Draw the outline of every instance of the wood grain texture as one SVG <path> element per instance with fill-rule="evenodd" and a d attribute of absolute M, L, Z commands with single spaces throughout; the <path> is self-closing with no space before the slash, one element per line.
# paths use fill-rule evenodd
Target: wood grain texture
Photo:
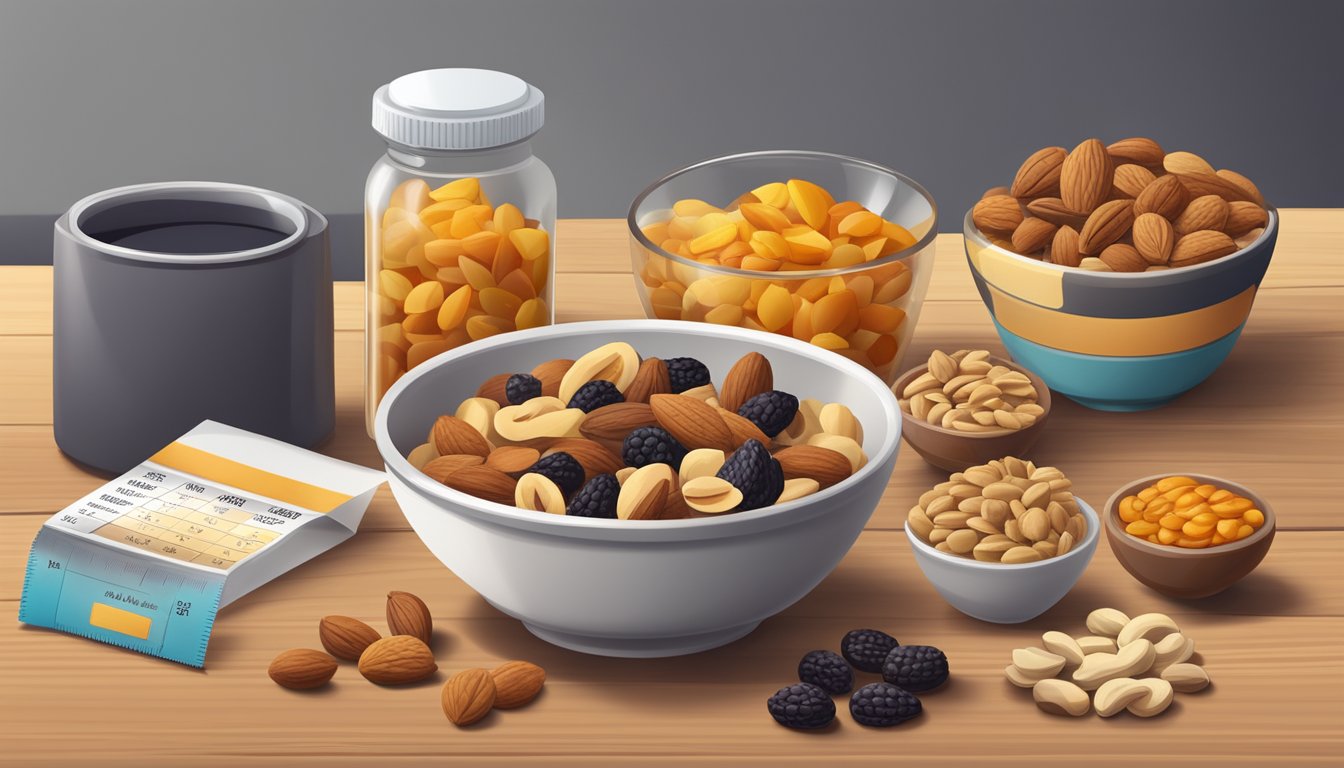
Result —
<path fill-rule="evenodd" d="M 1099 506 L 1116 486 L 1136 476 L 1182 467 L 1238 478 L 1274 502 L 1282 531 L 1257 572 L 1220 596 L 1202 601 L 1173 601 L 1146 590 L 1122 570 L 1103 541 L 1082 581 L 1046 616 L 1020 626 L 994 626 L 967 619 L 946 605 L 917 571 L 900 527 L 914 496 L 941 478 L 911 451 L 903 452 L 881 505 L 848 557 L 814 592 L 736 644 L 695 656 L 660 660 L 604 660 L 553 648 L 489 606 L 435 560 L 408 527 L 386 488 L 378 492 L 358 536 L 221 611 L 203 673 L 45 630 L 0 621 L 1 765 L 86 765 L 94 752 L 100 765 L 411 765 L 456 762 L 469 765 L 805 764 L 1022 765 L 1251 765 L 1335 762 L 1344 747 L 1338 724 L 1344 717 L 1344 571 L 1338 566 L 1344 523 L 1322 486 L 1338 473 L 1344 421 L 1337 392 L 1344 383 L 1344 263 L 1336 255 L 1344 234 L 1344 211 L 1285 210 L 1278 248 L 1242 340 L 1216 376 L 1169 408 L 1141 414 L 1099 414 L 1059 398 L 1050 428 L 1033 455 L 1068 472 L 1079 495 Z M 1154 721 L 1050 718 L 1000 678 L 1011 650 L 1054 628 L 1080 632 L 1086 611 L 1101 605 L 1168 612 L 1193 636 L 1216 684 L 1205 693 L 1179 697 L 1172 711 Z M 51 273 L 46 267 L 2 267 L 0 276 L 0 515 L 0 602 L 16 613 L 28 544 L 45 517 L 104 481 L 61 457 L 51 435 Z M 801 735 L 777 727 L 764 711 L 765 697 L 793 679 L 797 660 L 808 649 L 835 646 L 843 632 L 860 625 L 888 629 L 904 642 L 938 644 L 952 659 L 953 682 L 924 696 L 926 715 L 893 731 L 859 728 L 843 710 L 828 732 Z M 348 613 L 384 630 L 382 596 L 392 588 L 421 594 L 434 612 L 439 678 L 407 689 L 378 689 L 344 664 L 331 687 L 314 695 L 284 691 L 266 679 L 265 666 L 280 649 L 317 645 L 316 620 L 330 612 Z M 560 321 L 640 316 L 623 221 L 562 221 L 556 287 Z M 1002 353 L 966 268 L 959 236 L 939 236 L 935 272 L 907 361 L 912 364 L 934 348 L 984 347 Z M 438 707 L 438 688 L 448 672 L 510 658 L 531 659 L 548 669 L 547 689 L 535 704 L 460 731 L 449 725 Z M 373 467 L 379 460 L 362 427 L 362 284 L 336 285 L 337 430 L 322 451 Z"/>

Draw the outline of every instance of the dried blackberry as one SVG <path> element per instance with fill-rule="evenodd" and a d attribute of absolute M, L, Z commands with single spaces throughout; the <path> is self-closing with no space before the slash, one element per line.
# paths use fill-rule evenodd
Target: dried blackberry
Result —
<path fill-rule="evenodd" d="M 843 656 L 854 668 L 867 672 L 880 673 L 891 650 L 899 646 L 898 640 L 883 632 L 872 629 L 857 629 L 849 632 L 843 637 L 840 648 Z"/>
<path fill-rule="evenodd" d="M 677 469 L 688 450 L 668 432 L 658 427 L 650 426 L 635 429 L 626 436 L 622 446 L 622 457 L 626 465 L 633 467 L 642 467 L 650 464 L 665 463 Z"/>
<path fill-rule="evenodd" d="M 537 378 L 527 373 L 515 373 L 507 380 L 505 390 L 506 398 L 512 405 L 519 405 L 532 398 L 542 396 L 542 382 Z"/>
<path fill-rule="evenodd" d="M 782 688 L 768 699 L 768 710 L 775 720 L 786 727 L 800 729 L 812 729 L 824 727 L 834 720 L 835 714 L 835 704 L 825 690 L 813 684 L 802 682 Z"/>
<path fill-rule="evenodd" d="M 613 382 L 599 379 L 587 382 L 578 389 L 568 403 L 568 408 L 577 408 L 589 413 L 601 407 L 612 404 L 624 402 L 624 397 Z"/>
<path fill-rule="evenodd" d="M 620 485 L 616 477 L 610 474 L 602 474 L 594 477 L 583 486 L 567 505 L 566 515 L 582 517 L 603 518 L 617 518 L 616 509 Z"/>
<path fill-rule="evenodd" d="M 853 719 L 861 725 L 879 727 L 893 726 L 919 715 L 922 711 L 922 704 L 915 695 L 890 683 L 881 682 L 866 685 L 854 692 L 850 700 L 850 711 Z"/>
<path fill-rule="evenodd" d="M 798 411 L 799 401 L 794 395 L 776 390 L 771 390 L 754 396 L 746 401 L 738 411 L 739 415 L 751 421 L 768 436 L 773 438 L 793 421 Z"/>
<path fill-rule="evenodd" d="M 949 675 L 948 660 L 942 651 L 932 646 L 914 645 L 894 647 L 886 657 L 882 669 L 883 678 L 888 683 L 912 691 L 926 691 L 937 687 L 946 681 Z"/>
<path fill-rule="evenodd" d="M 806 654 L 799 664 L 798 673 L 801 681 L 814 684 L 831 694 L 849 693 L 853 685 L 853 672 L 850 666 L 840 655 L 828 650 L 815 650 Z"/>
<path fill-rule="evenodd" d="M 784 479 L 781 465 L 758 440 L 750 439 L 731 454 L 717 473 L 717 477 L 726 480 L 744 494 L 740 509 L 744 511 L 773 505 L 783 491 Z"/>
<path fill-rule="evenodd" d="M 542 474 L 552 480 L 559 488 L 564 495 L 568 496 L 578 490 L 583 484 L 585 473 L 579 462 L 566 452 L 560 451 L 543 457 L 530 467 L 526 472 Z"/>
<path fill-rule="evenodd" d="M 708 368 L 701 361 L 688 357 L 664 359 L 668 372 L 672 393 L 678 394 L 694 388 L 711 383 L 711 378 Z"/>

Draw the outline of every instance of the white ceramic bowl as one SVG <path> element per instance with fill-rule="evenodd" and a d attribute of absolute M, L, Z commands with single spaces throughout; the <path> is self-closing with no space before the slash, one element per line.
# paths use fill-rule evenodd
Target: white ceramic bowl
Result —
<path fill-rule="evenodd" d="M 454 573 L 498 609 L 518 619 L 535 635 L 566 648 L 601 655 L 651 657 L 690 653 L 732 642 L 804 596 L 838 565 L 875 509 L 893 468 L 900 440 L 901 415 L 895 397 L 882 381 L 858 365 L 818 347 L 786 337 L 730 327 L 672 321 L 624 320 L 566 324 L 501 335 L 441 354 L 404 375 L 383 398 L 375 420 L 375 436 L 396 499 L 421 540 Z M 501 372 L 525 371 L 550 358 L 573 358 L 615 339 L 626 341 L 647 357 L 694 356 L 707 364 L 717 383 L 742 354 L 758 350 L 771 361 L 777 387 L 798 395 L 846 403 L 864 426 L 868 464 L 847 480 L 809 497 L 773 507 L 711 518 L 652 521 L 607 520 L 550 515 L 492 503 L 440 485 L 413 468 L 403 456 L 421 442 L 435 416 L 451 411 L 486 378 Z"/>
<path fill-rule="evenodd" d="M 906 535 L 921 570 L 943 598 L 956 609 L 974 618 L 993 623 L 1010 624 L 1025 622 L 1045 612 L 1059 601 L 1078 581 L 1093 556 L 1100 536 L 1101 525 L 1096 511 L 1082 500 L 1075 497 L 1086 522 L 1086 533 L 1080 543 L 1064 555 L 1030 563 L 1009 565 L 985 562 L 942 552 L 910 533 Z"/>

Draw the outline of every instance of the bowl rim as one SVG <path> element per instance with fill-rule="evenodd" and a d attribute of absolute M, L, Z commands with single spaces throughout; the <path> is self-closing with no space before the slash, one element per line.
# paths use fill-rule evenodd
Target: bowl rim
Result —
<path fill-rule="evenodd" d="M 787 526 L 830 511 L 829 500 L 868 480 L 898 453 L 904 417 L 891 390 L 881 378 L 854 362 L 797 339 L 740 328 L 666 320 L 632 319 L 564 323 L 497 335 L 441 353 L 405 374 L 382 396 L 375 418 L 375 444 L 387 471 L 422 496 L 453 507 L 478 520 L 531 530 L 584 538 L 623 541 L 679 541 L 728 536 Z M 488 349 L 531 344 L 552 337 L 586 333 L 617 334 L 630 329 L 632 322 L 642 330 L 685 336 L 712 335 L 746 343 L 749 348 L 773 347 L 792 352 L 853 377 L 873 390 L 889 424 L 884 440 L 865 466 L 839 483 L 802 498 L 764 508 L 711 517 L 640 521 L 577 517 L 526 510 L 481 499 L 435 482 L 411 465 L 392 443 L 388 427 L 388 414 L 398 396 L 414 382 L 434 370 Z"/>
<path fill-rule="evenodd" d="M 1113 546 L 1118 540 L 1129 547 L 1152 554 L 1173 559 L 1185 559 L 1214 557 L 1250 548 L 1272 533 L 1276 527 L 1276 517 L 1272 508 L 1263 497 L 1243 484 L 1216 476 L 1195 472 L 1166 472 L 1140 478 L 1125 484 L 1115 491 L 1106 502 L 1104 523 Z M 1212 484 L 1252 500 L 1265 517 L 1265 522 L 1252 535 L 1238 541 L 1199 549 L 1190 549 L 1169 545 L 1156 544 L 1127 533 L 1120 525 L 1118 514 L 1118 503 L 1127 496 L 1164 478 L 1172 476 L 1183 476 L 1198 480 L 1203 484 Z"/>
<path fill-rule="evenodd" d="M 862 273 L 895 262 L 903 262 L 920 253 L 932 244 L 938 235 L 938 206 L 932 195 L 923 185 L 906 175 L 888 167 L 852 156 L 816 150 L 759 150 L 707 158 L 671 172 L 658 179 L 637 194 L 631 204 L 626 219 L 631 236 L 650 252 L 691 267 L 719 274 L 759 279 L 800 280 Z M 637 220 L 637 213 L 642 204 L 650 195 L 675 178 L 705 167 L 736 161 L 771 157 L 780 158 L 806 157 L 858 165 L 892 177 L 909 186 L 922 196 L 930 206 L 929 228 L 913 245 L 887 256 L 847 267 L 779 272 L 763 272 L 719 265 L 710 265 L 664 250 L 645 236 Z"/>
<path fill-rule="evenodd" d="M 1084 539 L 1065 554 L 1029 563 L 1007 564 L 996 562 L 987 562 L 941 552 L 905 527 L 903 529 L 906 537 L 910 544 L 924 554 L 959 567 L 988 572 L 1021 571 L 1061 564 L 1076 555 L 1081 557 L 1083 552 L 1094 551 L 1099 539 L 1101 525 L 1097 511 L 1080 497 L 1074 496 L 1075 500 L 1079 505 L 1080 510 L 1087 520 L 1087 531 Z"/>
<path fill-rule="evenodd" d="M 1038 375 L 1014 361 L 991 354 L 989 360 L 1003 365 L 1027 375 L 1038 392 L 1038 403 L 1044 410 L 1043 414 L 1028 427 L 1016 430 L 1003 430 L 992 432 L 962 432 L 914 418 L 912 413 L 910 420 L 912 428 L 921 428 L 930 432 L 975 440 L 998 439 L 1010 436 L 1028 433 L 1044 423 L 1051 413 L 1053 402 L 1050 389 Z M 898 406 L 904 399 L 900 394 L 898 385 L 908 382 L 907 377 L 916 378 L 920 372 L 927 371 L 928 363 L 914 367 L 897 376 L 892 385 L 893 393 L 897 396 Z M 902 409 L 903 418 L 908 414 Z"/>
<path fill-rule="evenodd" d="M 972 221 L 973 207 L 966 212 L 963 222 L 963 234 L 967 240 L 975 238 L 979 246 L 1010 257 L 1015 260 L 1067 274 L 1095 276 L 1100 280 L 1120 279 L 1125 280 L 1150 280 L 1170 279 L 1172 275 L 1195 275 L 1200 270 L 1229 262 L 1256 250 L 1272 235 L 1277 234 L 1278 222 L 1277 208 L 1266 206 L 1268 221 L 1260 235 L 1253 241 L 1241 249 L 1220 258 L 1190 266 L 1152 272 L 1102 272 L 1064 266 L 1032 258 L 1001 247 L 993 243 Z"/>

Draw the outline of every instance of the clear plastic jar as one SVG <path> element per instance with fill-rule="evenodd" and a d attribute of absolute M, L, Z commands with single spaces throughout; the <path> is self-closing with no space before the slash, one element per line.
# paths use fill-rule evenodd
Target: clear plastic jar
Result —
<path fill-rule="evenodd" d="M 549 168 L 533 154 L 530 139 L 542 126 L 544 98 L 540 90 L 509 74 L 477 69 L 439 69 L 408 74 L 379 89 L 373 98 L 373 125 L 387 142 L 387 152 L 374 164 L 365 187 L 366 306 L 366 425 L 371 435 L 375 411 L 383 394 L 402 374 L 431 357 L 465 343 L 498 334 L 552 323 L 556 186 Z"/>

